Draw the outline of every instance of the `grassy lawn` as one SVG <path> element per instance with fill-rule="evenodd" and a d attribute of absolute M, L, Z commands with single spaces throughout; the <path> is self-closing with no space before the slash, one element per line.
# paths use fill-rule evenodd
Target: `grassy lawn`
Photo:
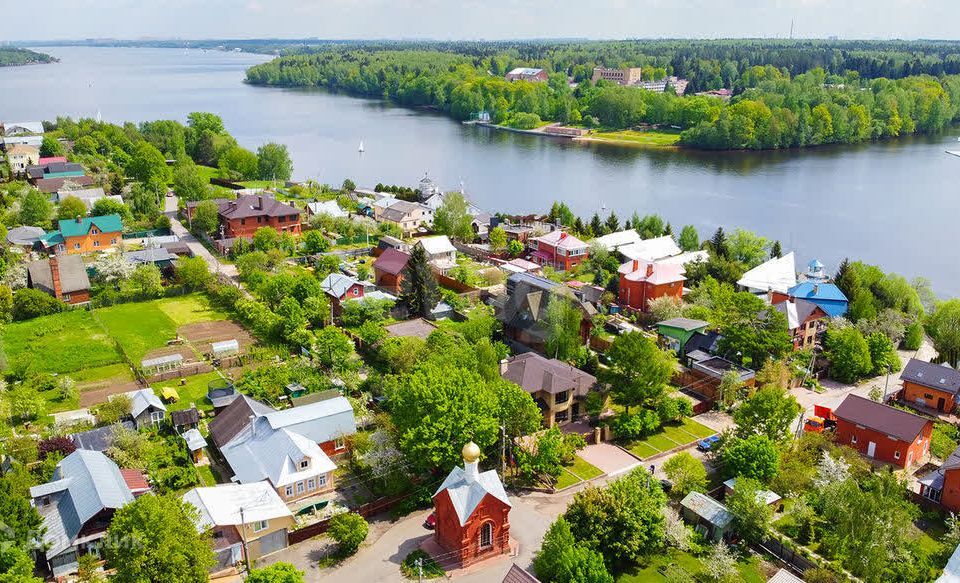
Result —
<path fill-rule="evenodd" d="M 187 409 L 194 405 L 201 411 L 212 411 L 212 405 L 206 398 L 208 383 L 212 380 L 220 378 L 216 372 L 212 372 L 186 377 L 184 386 L 179 385 L 180 379 L 172 379 L 159 383 L 154 383 L 153 387 L 159 395 L 163 387 L 168 386 L 175 388 L 180 398 L 176 402 L 166 405 L 169 411 Z"/>
<path fill-rule="evenodd" d="M 679 567 L 689 575 L 691 581 L 706 580 L 707 574 L 703 560 L 691 554 L 671 549 L 667 553 L 653 558 L 649 565 L 626 572 L 621 575 L 615 580 L 619 583 L 642 583 L 663 582 L 668 581 L 658 570 L 671 564 Z M 738 581 L 749 583 L 763 583 L 767 580 L 760 568 L 760 559 L 755 556 L 750 556 L 739 561 L 737 566 L 739 573 Z"/>
<path fill-rule="evenodd" d="M 156 303 L 160 310 L 170 318 L 178 328 L 183 325 L 200 322 L 215 321 L 228 319 L 226 313 L 212 305 L 207 296 L 203 294 L 195 293 L 178 297 L 166 298 L 157 301 Z"/>
<path fill-rule="evenodd" d="M 630 443 L 626 446 L 631 452 L 643 459 L 650 457 L 658 453 L 672 449 L 715 434 L 715 431 L 691 419 L 687 418 L 680 423 L 663 426 L 660 431 L 644 439 Z"/>
<path fill-rule="evenodd" d="M 159 306 L 158 300 L 150 302 L 123 304 L 97 310 L 97 315 L 110 334 L 124 349 L 137 366 L 149 350 L 164 346 L 176 337 L 176 324 Z"/>
<path fill-rule="evenodd" d="M 210 465 L 200 466 L 196 467 L 202 486 L 214 486 L 218 484 L 217 479 Z"/>
<path fill-rule="evenodd" d="M 68 375 L 77 383 L 82 392 L 85 387 L 100 385 L 106 382 L 109 384 L 117 384 L 134 380 L 135 377 L 129 367 L 124 363 L 118 363 L 100 367 L 90 368 L 72 372 Z"/>
<path fill-rule="evenodd" d="M 590 479 L 603 475 L 603 471 L 582 459 L 578 456 L 576 456 L 572 465 L 564 467 L 564 471 L 558 479 L 555 489 L 559 490 Z"/>
<path fill-rule="evenodd" d="M 607 141 L 641 146 L 654 147 L 671 147 L 676 145 L 680 138 L 679 132 L 653 131 L 646 131 L 624 130 L 622 131 L 605 132 L 601 131 L 590 135 L 590 138 L 602 141 Z"/>
<path fill-rule="evenodd" d="M 254 180 L 248 181 L 237 182 L 241 185 L 246 188 L 271 188 L 275 186 L 283 186 L 283 181 L 281 180 L 276 181 L 266 180 Z"/>
<path fill-rule="evenodd" d="M 7 362 L 0 364 L 7 368 L 20 354 L 31 354 L 38 371 L 53 373 L 71 373 L 87 368 L 95 368 L 120 362 L 121 358 L 109 337 L 93 318 L 90 312 L 83 310 L 70 311 L 7 325 L 2 335 L 2 346 Z"/>

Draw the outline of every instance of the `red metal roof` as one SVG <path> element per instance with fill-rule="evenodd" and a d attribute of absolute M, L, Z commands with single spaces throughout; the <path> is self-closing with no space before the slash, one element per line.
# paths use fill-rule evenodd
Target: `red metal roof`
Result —
<path fill-rule="evenodd" d="M 150 487 L 145 477 L 141 471 L 136 469 L 121 469 L 121 474 L 127 486 L 135 496 L 139 496 L 139 495 L 149 491 Z"/>
<path fill-rule="evenodd" d="M 410 256 L 406 253 L 390 248 L 385 250 L 376 260 L 373 265 L 374 269 L 394 275 L 400 274 L 406 266 Z"/>

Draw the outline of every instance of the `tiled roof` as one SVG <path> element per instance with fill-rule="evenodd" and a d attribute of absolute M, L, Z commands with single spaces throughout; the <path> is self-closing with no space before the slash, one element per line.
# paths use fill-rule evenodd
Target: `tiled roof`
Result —
<path fill-rule="evenodd" d="M 558 229 L 539 237 L 533 238 L 532 241 L 542 242 L 553 247 L 571 250 L 572 249 L 582 249 L 587 248 L 587 244 L 573 235 Z"/>
<path fill-rule="evenodd" d="M 45 178 L 37 179 L 34 183 L 38 190 L 44 193 L 50 194 L 58 191 L 66 185 L 73 187 L 80 187 L 92 185 L 95 180 L 89 176 L 75 176 L 73 177 Z"/>
<path fill-rule="evenodd" d="M 641 259 L 628 261 L 621 265 L 618 271 L 629 281 L 644 281 L 656 285 L 686 281 L 684 267 L 680 264 L 657 261 L 648 262 Z"/>
<path fill-rule="evenodd" d="M 541 583 L 541 581 L 524 569 L 515 564 L 513 564 L 502 581 L 502 583 Z"/>
<path fill-rule="evenodd" d="M 917 415 L 876 402 L 870 399 L 851 394 L 835 409 L 834 413 L 837 418 L 881 432 L 907 442 L 913 442 L 923 429 L 931 421 Z"/>

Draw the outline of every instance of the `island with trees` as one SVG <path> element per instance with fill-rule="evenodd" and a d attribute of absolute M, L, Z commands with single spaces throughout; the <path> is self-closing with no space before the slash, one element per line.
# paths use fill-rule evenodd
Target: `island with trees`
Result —
<path fill-rule="evenodd" d="M 44 53 L 37 52 L 27 49 L 12 47 L 0 47 L 0 67 L 36 64 L 43 64 L 57 62 L 56 58 Z"/>

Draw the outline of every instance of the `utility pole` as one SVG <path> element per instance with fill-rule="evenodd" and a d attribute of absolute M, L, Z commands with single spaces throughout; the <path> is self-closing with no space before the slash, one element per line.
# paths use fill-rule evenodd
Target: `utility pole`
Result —
<path fill-rule="evenodd" d="M 244 508 L 240 506 L 240 512 L 241 522 L 240 529 L 242 541 L 243 555 L 245 565 L 248 573 L 250 572 L 250 567 L 246 536 L 246 527 L 244 517 Z"/>
<path fill-rule="evenodd" d="M 423 579 L 423 558 L 416 558 L 415 564 L 418 570 L 418 583 L 422 583 Z"/>
<path fill-rule="evenodd" d="M 501 440 L 502 444 L 501 451 L 501 464 L 502 468 L 501 471 L 501 475 L 505 475 L 506 471 L 506 456 L 505 458 L 506 450 L 506 437 L 505 426 L 501 425 Z"/>

